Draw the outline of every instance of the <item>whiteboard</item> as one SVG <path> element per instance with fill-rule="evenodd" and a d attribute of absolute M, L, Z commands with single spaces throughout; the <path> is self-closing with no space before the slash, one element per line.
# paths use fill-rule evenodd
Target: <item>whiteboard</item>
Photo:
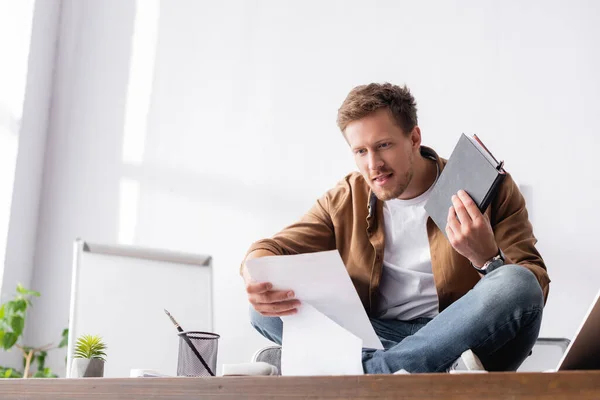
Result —
<path fill-rule="evenodd" d="M 175 327 L 164 312 L 166 308 L 185 330 L 213 332 L 212 260 L 210 256 L 188 254 L 129 246 L 96 244 L 77 239 L 74 244 L 67 364 L 67 377 L 70 377 L 73 349 L 77 338 L 83 334 L 101 335 L 107 346 L 107 356 L 104 371 L 104 377 L 129 377 L 131 369 L 151 369 L 167 375 L 176 376 L 179 338 Z"/>

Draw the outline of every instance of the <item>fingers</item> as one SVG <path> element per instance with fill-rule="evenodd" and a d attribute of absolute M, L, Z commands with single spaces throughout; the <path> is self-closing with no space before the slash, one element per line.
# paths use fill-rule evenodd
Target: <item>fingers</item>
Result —
<path fill-rule="evenodd" d="M 458 199 L 462 202 L 463 205 L 471 220 L 475 221 L 476 219 L 481 218 L 482 214 L 476 204 L 468 194 L 463 190 L 459 190 L 457 194 Z M 454 200 L 453 203 L 454 205 Z"/>
<path fill-rule="evenodd" d="M 445 229 L 446 233 L 446 234 L 451 244 L 454 242 L 454 233 L 452 229 L 448 223 L 447 224 Z"/>
<path fill-rule="evenodd" d="M 246 289 L 248 293 L 248 297 L 249 301 L 257 312 L 264 316 L 268 316 L 277 317 L 295 314 L 300 305 L 300 301 L 294 298 L 296 294 L 292 291 L 272 290 L 272 284 L 267 282 L 259 283 L 251 283 L 247 284 Z"/>
<path fill-rule="evenodd" d="M 254 294 L 249 294 L 249 298 L 250 302 L 254 304 L 265 303 L 276 303 L 294 299 L 295 295 L 293 291 L 269 291 L 262 293 Z"/>
<path fill-rule="evenodd" d="M 282 302 L 264 304 L 266 303 L 259 303 L 254 305 L 255 310 L 262 315 L 267 316 L 279 316 L 290 315 L 296 313 L 300 303 L 298 300 L 289 300 Z"/>
<path fill-rule="evenodd" d="M 253 282 L 248 282 L 246 285 L 246 290 L 248 294 L 258 294 L 267 292 L 272 289 L 272 284 L 268 282 L 257 283 Z"/>
<path fill-rule="evenodd" d="M 270 317 L 280 317 L 292 315 L 297 313 L 298 312 L 297 309 L 293 309 L 291 310 L 279 313 L 271 313 L 265 312 L 259 313 L 263 316 Z"/>
<path fill-rule="evenodd" d="M 448 211 L 447 222 L 445 231 L 448 239 L 452 247 L 459 253 L 470 260 L 476 265 L 482 265 L 481 259 L 484 262 L 490 258 L 488 255 L 498 251 L 493 230 L 487 215 L 481 213 L 477 205 L 464 190 L 460 190 L 456 195 L 452 196 L 452 205 Z"/>
<path fill-rule="evenodd" d="M 451 199 L 455 211 L 461 224 L 468 224 L 472 221 L 471 217 L 467 211 L 464 204 L 463 205 L 462 199 L 457 196 L 458 195 L 453 195 Z"/>
<path fill-rule="evenodd" d="M 456 216 L 456 212 L 453 206 L 449 208 L 449 210 L 447 220 L 446 230 L 448 231 L 449 230 L 453 233 L 460 233 L 461 229 L 461 224 Z"/>

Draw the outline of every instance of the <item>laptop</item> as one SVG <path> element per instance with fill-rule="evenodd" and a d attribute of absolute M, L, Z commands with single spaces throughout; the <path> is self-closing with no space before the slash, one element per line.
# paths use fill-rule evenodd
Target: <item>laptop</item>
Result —
<path fill-rule="evenodd" d="M 593 370 L 600 369 L 600 291 L 599 291 L 577 331 L 562 357 L 556 369 L 557 371 L 574 370 Z"/>

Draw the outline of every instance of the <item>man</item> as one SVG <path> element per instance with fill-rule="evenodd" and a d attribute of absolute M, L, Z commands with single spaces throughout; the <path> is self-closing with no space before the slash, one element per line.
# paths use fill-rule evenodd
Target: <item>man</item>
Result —
<path fill-rule="evenodd" d="M 431 149 L 421 145 L 421 132 L 418 126 L 416 103 L 407 87 L 375 83 L 353 88 L 338 111 L 338 125 L 351 149 L 360 173 L 352 173 L 324 195 L 302 219 L 269 239 L 258 241 L 251 246 L 246 259 L 266 256 L 338 250 L 373 325 L 386 350 L 363 351 L 365 373 L 428 372 L 446 371 L 462 358 L 470 369 L 484 369 L 492 371 L 516 370 L 530 352 L 537 338 L 550 283 L 543 260 L 535 247 L 536 242 L 521 193 L 510 175 L 506 176 L 489 208 L 482 214 L 466 192 L 460 190 L 452 199 L 453 206 L 448 210 L 448 226 L 444 235 L 423 210 L 430 192 L 446 162 Z M 274 291 L 269 282 L 252 282 L 243 265 L 242 272 L 251 305 L 251 323 L 264 337 L 281 344 L 282 323 L 279 317 L 295 313 L 300 303 L 291 291 Z"/>

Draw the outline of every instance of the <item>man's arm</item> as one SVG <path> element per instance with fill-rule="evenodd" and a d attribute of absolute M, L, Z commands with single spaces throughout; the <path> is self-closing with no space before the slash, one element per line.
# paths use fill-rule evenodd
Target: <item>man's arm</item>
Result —
<path fill-rule="evenodd" d="M 335 239 L 334 230 L 329 208 L 329 192 L 326 195 L 319 199 L 309 212 L 302 217 L 300 221 L 286 228 L 270 239 L 263 239 L 253 244 L 248 251 L 240 269 L 241 274 L 244 280 L 249 301 L 255 310 L 264 316 L 279 317 L 296 313 L 300 302 L 295 298 L 295 294 L 291 291 L 284 290 L 274 291 L 270 282 L 256 282 L 251 279 L 244 263 L 250 259 L 268 256 L 306 253 L 335 249 Z"/>
<path fill-rule="evenodd" d="M 452 197 L 453 206 L 449 208 L 446 230 L 447 237 L 454 249 L 469 260 L 476 266 L 480 267 L 497 253 L 499 248 L 504 252 L 507 264 L 518 264 L 530 270 L 536 277 L 542 289 L 546 302 L 548 294 L 550 281 L 543 260 L 535 247 L 536 239 L 529 221 L 524 199 L 510 175 L 506 175 L 499 191 L 492 203 L 490 210 L 482 214 L 474 202 L 466 192 L 460 191 Z"/>
<path fill-rule="evenodd" d="M 331 215 L 330 204 L 330 191 L 316 202 L 314 206 L 297 222 L 287 227 L 272 237 L 272 238 L 260 240 L 252 244 L 246 255 L 244 262 L 252 255 L 252 258 L 268 255 L 285 255 L 309 253 L 321 251 L 331 250 L 336 248 L 334 229 Z M 244 273 L 244 264 L 243 262 L 241 272 Z"/>

